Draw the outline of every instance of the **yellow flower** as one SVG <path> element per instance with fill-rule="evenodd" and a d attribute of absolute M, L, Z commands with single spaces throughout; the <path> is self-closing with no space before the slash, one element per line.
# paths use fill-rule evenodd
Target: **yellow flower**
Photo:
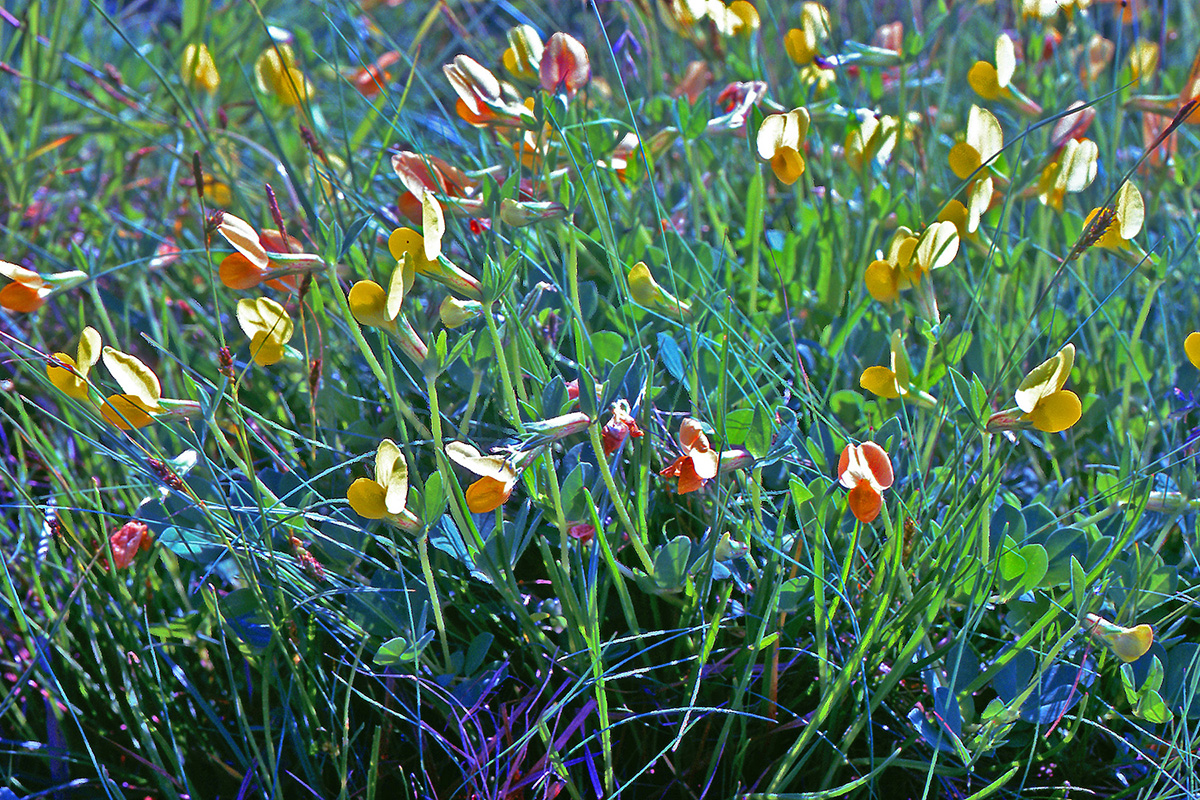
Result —
<path fill-rule="evenodd" d="M 419 521 L 406 507 L 408 495 L 408 470 L 406 461 L 398 446 L 391 439 L 384 439 L 379 444 L 376 455 L 374 479 L 358 478 L 352 483 L 347 492 L 347 499 L 352 509 L 359 515 L 368 519 L 384 519 L 405 528 L 415 530 L 419 528 Z"/>
<path fill-rule="evenodd" d="M 439 307 L 439 316 L 444 326 L 453 329 L 481 316 L 483 312 L 482 304 L 477 301 L 466 301 L 447 295 Z"/>
<path fill-rule="evenodd" d="M 1084 616 L 1088 632 L 1105 642 L 1123 663 L 1131 663 L 1138 660 L 1149 650 L 1153 643 L 1153 630 L 1148 624 L 1141 624 L 1133 628 L 1127 628 L 1111 622 L 1093 613 Z"/>
<path fill-rule="evenodd" d="M 1116 197 L 1111 213 L 1111 219 L 1105 220 L 1107 226 L 1094 244 L 1105 249 L 1118 250 L 1129 249 L 1129 241 L 1139 233 L 1144 223 L 1145 213 L 1144 202 L 1139 190 L 1130 180 L 1123 184 Z M 1096 208 L 1091 211 L 1085 221 L 1084 230 L 1101 213 L 1102 209 Z"/>
<path fill-rule="evenodd" d="M 1015 395 L 1016 407 L 997 412 L 987 422 L 987 431 L 994 432 L 1032 427 L 1045 432 L 1054 433 L 1063 431 L 1074 425 L 1081 418 L 1081 402 L 1075 393 L 1064 388 L 1074 361 L 1075 349 L 1073 344 L 1068 343 L 1053 357 L 1044 362 L 1030 372 L 1019 385 Z"/>
<path fill-rule="evenodd" d="M 927 408 L 935 408 L 937 400 L 930 395 L 911 386 L 911 368 L 905 349 L 902 333 L 897 329 L 891 334 L 890 347 L 890 367 L 876 366 L 868 367 L 860 377 L 860 387 L 877 395 L 889 399 L 901 398 L 912 401 Z"/>
<path fill-rule="evenodd" d="M 627 278 L 631 297 L 638 305 L 684 323 L 689 318 L 692 310 L 689 304 L 678 299 L 660 286 L 654 278 L 645 262 L 639 261 L 630 269 Z"/>
<path fill-rule="evenodd" d="M 529 25 L 518 25 L 506 32 L 509 46 L 503 53 L 502 60 L 504 67 L 514 78 L 529 84 L 537 83 L 539 79 L 539 68 L 544 48 L 543 43 L 536 29 Z"/>
<path fill-rule="evenodd" d="M 251 337 L 250 351 L 254 361 L 261 366 L 269 366 L 279 361 L 284 357 L 287 343 L 294 333 L 294 325 L 287 312 L 280 304 L 266 297 L 261 297 L 256 299 L 243 299 L 238 302 L 236 313 L 239 324 L 246 335 Z"/>
<path fill-rule="evenodd" d="M 1131 75 L 1131 79 L 1139 85 L 1145 85 L 1156 71 L 1159 61 L 1160 52 L 1157 43 L 1144 39 L 1138 39 L 1131 48 L 1129 52 L 1129 64 Z"/>
<path fill-rule="evenodd" d="M 388 240 L 389 251 L 398 263 L 407 256 L 415 273 L 432 278 L 458 293 L 479 301 L 482 295 L 482 288 L 478 280 L 464 271 L 442 256 L 441 244 L 445 229 L 444 214 L 432 191 L 424 190 L 421 197 L 423 225 L 423 234 L 408 228 L 400 228 L 393 231 Z"/>
<path fill-rule="evenodd" d="M 1056 160 L 1044 168 L 1036 185 L 1039 201 L 1061 213 L 1063 209 L 1063 202 L 1066 194 L 1081 191 L 1091 184 L 1097 174 L 1098 148 L 1094 141 L 1087 139 L 1080 140 L 1070 139 L 1065 143 Z"/>
<path fill-rule="evenodd" d="M 193 89 L 200 89 L 211 94 L 216 92 L 220 84 L 220 77 L 212 57 L 206 45 L 193 43 L 185 47 L 181 64 L 181 78 L 186 86 Z"/>
<path fill-rule="evenodd" d="M 406 354 L 416 363 L 421 364 L 428 354 L 428 347 L 415 332 L 401 313 L 403 300 L 413 285 L 415 274 L 412 266 L 413 258 L 405 252 L 393 271 L 387 291 L 376 282 L 369 280 L 358 281 L 352 287 L 348 296 L 348 302 L 353 316 L 360 324 L 381 329 L 388 333 Z"/>
<path fill-rule="evenodd" d="M 861 172 L 870 162 L 875 161 L 881 164 L 886 164 L 895 148 L 898 136 L 899 120 L 893 116 L 868 113 L 862 120 L 859 126 L 851 130 L 847 136 L 844 145 L 845 158 L 855 171 Z"/>
<path fill-rule="evenodd" d="M 954 145 L 949 153 L 949 162 L 952 170 L 959 179 L 967 179 L 994 160 L 1003 148 L 1003 135 L 999 122 L 991 112 L 978 106 L 971 106 L 965 140 Z M 977 230 L 982 216 L 989 209 L 994 191 L 990 168 L 981 174 L 967 186 L 968 200 L 966 208 L 965 232 L 972 233 Z"/>
<path fill-rule="evenodd" d="M 877 259 L 868 266 L 864 274 L 864 280 L 868 291 L 874 299 L 886 303 L 894 302 L 899 297 L 899 291 L 917 286 L 928 272 L 948 265 L 957 254 L 959 247 L 959 235 L 954 223 L 947 221 L 933 222 L 918 238 L 908 228 L 900 226 L 892 239 L 886 259 Z"/>
<path fill-rule="evenodd" d="M 995 46 L 995 65 L 984 61 L 977 61 L 968 72 L 968 83 L 979 96 L 990 101 L 1002 100 L 1013 103 L 1021 112 L 1034 117 L 1041 113 L 1041 108 L 1011 84 L 1016 69 L 1016 56 L 1014 43 L 1007 34 L 1001 33 L 997 38 Z"/>
<path fill-rule="evenodd" d="M 791 185 L 803 175 L 806 167 L 802 152 L 804 139 L 809 128 L 810 118 L 808 111 L 803 108 L 797 108 L 785 114 L 773 114 L 764 118 L 757 135 L 757 150 L 760 158 L 770 163 L 773 172 L 781 182 Z"/>
<path fill-rule="evenodd" d="M 87 401 L 89 397 L 89 386 L 87 378 L 91 367 L 99 361 L 101 350 L 101 337 L 94 328 L 87 326 L 82 330 L 75 358 L 63 353 L 55 353 L 53 359 L 64 366 L 49 365 L 47 369 L 48 377 L 54 386 L 69 396 L 78 400 Z"/>
<path fill-rule="evenodd" d="M 259 91 L 276 96 L 284 106 L 298 106 L 308 102 L 312 94 L 312 85 L 297 66 L 294 52 L 289 44 L 271 45 L 260 54 L 255 63 L 255 76 Z"/>
<path fill-rule="evenodd" d="M 156 374 L 145 364 L 134 356 L 105 346 L 102 351 L 102 358 L 110 373 L 124 392 L 107 397 L 101 407 L 100 412 L 105 421 L 122 430 L 145 427 L 153 422 L 179 418 L 191 418 L 199 415 L 201 410 L 199 403 L 192 401 L 164 399 L 161 395 L 161 384 Z"/>
<path fill-rule="evenodd" d="M 784 38 L 785 50 L 792 61 L 799 66 L 809 65 L 819 53 L 820 42 L 829 37 L 831 25 L 829 11 L 818 2 L 804 2 L 801 8 L 801 27 L 788 30 Z"/>

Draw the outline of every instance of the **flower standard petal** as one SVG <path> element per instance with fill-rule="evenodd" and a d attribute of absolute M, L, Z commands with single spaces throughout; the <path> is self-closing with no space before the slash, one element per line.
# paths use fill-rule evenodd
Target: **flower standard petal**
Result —
<path fill-rule="evenodd" d="M 873 442 L 865 442 L 858 446 L 864 462 L 869 469 L 875 485 L 880 489 L 890 488 L 894 481 L 894 472 L 888 455 L 882 447 Z"/>
<path fill-rule="evenodd" d="M 1019 386 L 1015 394 L 1017 406 L 1027 414 L 1031 413 L 1042 399 L 1060 391 L 1065 384 L 1073 365 L 1075 349 L 1073 344 L 1068 343 L 1053 357 L 1042 363 L 1028 374 Z"/>
<path fill-rule="evenodd" d="M 110 373 L 126 394 L 138 398 L 145 409 L 153 411 L 160 409 L 161 385 L 155 373 L 145 364 L 134 356 L 117 350 L 111 347 L 103 347 L 102 358 Z"/>

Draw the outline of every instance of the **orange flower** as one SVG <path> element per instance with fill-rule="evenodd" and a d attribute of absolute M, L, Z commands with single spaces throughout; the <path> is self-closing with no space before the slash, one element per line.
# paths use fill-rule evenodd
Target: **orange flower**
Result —
<path fill-rule="evenodd" d="M 445 445 L 445 451 L 451 460 L 481 477 L 467 488 L 465 495 L 469 510 L 473 513 L 487 513 L 495 510 L 508 500 L 516 484 L 522 469 L 503 456 L 495 455 L 483 456 L 473 447 L 463 442 L 451 442 Z"/>
<path fill-rule="evenodd" d="M 272 288 L 286 292 L 294 288 L 293 276 L 298 273 L 314 271 L 323 267 L 324 263 L 319 256 L 302 253 L 303 247 L 297 239 L 274 229 L 266 229 L 259 233 L 247 222 L 233 215 L 218 211 L 213 215 L 218 217 L 217 230 L 237 251 L 224 257 L 219 266 L 219 275 L 223 284 L 230 288 L 243 290 L 253 288 L 264 282 Z M 270 259 L 269 253 L 288 257 L 287 263 L 282 264 Z"/>
<path fill-rule="evenodd" d="M 352 74 L 349 79 L 353 86 L 362 94 L 368 98 L 374 97 L 383 91 L 392 79 L 392 74 L 386 69 L 400 60 L 400 53 L 396 51 L 389 51 L 380 56 L 373 64 L 359 69 Z"/>
<path fill-rule="evenodd" d="M 712 448 L 698 421 L 691 418 L 686 418 L 680 423 L 679 442 L 684 453 L 659 473 L 661 476 L 678 478 L 678 492 L 682 494 L 698 490 L 709 480 L 717 475 L 719 453 Z"/>
<path fill-rule="evenodd" d="M 52 292 L 73 288 L 86 280 L 88 276 L 81 271 L 72 271 L 50 275 L 43 275 L 7 261 L 0 261 L 0 275 L 12 282 L 0 288 L 0 307 L 19 313 L 30 313 L 40 308 Z"/>
<path fill-rule="evenodd" d="M 839 483 L 850 490 L 849 503 L 851 511 L 860 522 L 870 523 L 879 515 L 882 507 L 882 492 L 894 483 L 894 472 L 888 455 L 880 446 L 872 442 L 865 442 L 860 445 L 848 444 L 841 454 L 838 465 Z"/>

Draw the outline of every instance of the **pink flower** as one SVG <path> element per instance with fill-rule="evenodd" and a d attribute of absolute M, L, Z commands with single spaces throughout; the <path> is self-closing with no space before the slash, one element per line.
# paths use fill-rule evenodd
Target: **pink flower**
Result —
<path fill-rule="evenodd" d="M 131 566 L 138 551 L 143 550 L 149 550 L 152 544 L 152 539 L 145 524 L 137 521 L 129 521 L 111 534 L 109 541 L 115 568 L 124 569 Z"/>

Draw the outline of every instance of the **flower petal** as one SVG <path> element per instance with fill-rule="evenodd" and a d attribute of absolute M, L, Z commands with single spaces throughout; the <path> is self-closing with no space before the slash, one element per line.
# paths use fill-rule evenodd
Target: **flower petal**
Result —
<path fill-rule="evenodd" d="M 139 359 L 132 355 L 117 350 L 111 347 L 104 347 L 102 351 L 103 360 L 110 373 L 125 393 L 139 398 L 146 409 L 157 409 L 161 398 L 161 385 L 155 373 Z"/>
<path fill-rule="evenodd" d="M 358 514 L 368 519 L 379 519 L 384 517 L 387 513 L 385 502 L 385 491 L 378 483 L 366 478 L 358 478 L 352 483 L 347 492 L 347 499 L 352 509 Z"/>
<path fill-rule="evenodd" d="M 110 396 L 106 399 L 100 409 L 101 415 L 105 421 L 121 430 L 126 430 L 145 427 L 153 422 L 152 410 L 146 407 L 138 396 L 130 394 L 119 394 Z"/>
<path fill-rule="evenodd" d="M 1190 362 L 1198 369 L 1200 369 L 1200 332 L 1192 332 L 1186 338 L 1184 344 L 1185 353 Z"/>
<path fill-rule="evenodd" d="M 894 472 L 888 455 L 884 449 L 876 443 L 868 441 L 861 444 L 859 448 L 863 458 L 871 473 L 875 484 L 881 489 L 886 489 L 892 486 L 894 479 Z"/>
<path fill-rule="evenodd" d="M 373 281 L 365 280 L 354 284 L 348 296 L 349 304 L 353 315 L 360 324 L 372 327 L 387 327 L 392 323 L 392 319 L 387 316 L 386 307 L 387 297 L 382 287 Z"/>
<path fill-rule="evenodd" d="M 850 509 L 856 518 L 863 523 L 869 523 L 878 517 L 882 506 L 882 497 L 868 481 L 861 481 L 849 492 L 848 499 Z"/>
<path fill-rule="evenodd" d="M 1043 398 L 1032 411 L 1026 414 L 1029 419 L 1036 428 L 1044 432 L 1055 433 L 1068 429 L 1081 418 L 1081 403 L 1077 395 L 1069 390 L 1062 390 Z"/>
<path fill-rule="evenodd" d="M 488 476 L 484 476 L 470 485 L 465 492 L 468 507 L 472 513 L 488 513 L 500 507 L 510 496 L 513 484 Z"/>
<path fill-rule="evenodd" d="M 860 387 L 886 399 L 895 399 L 900 397 L 901 391 L 896 375 L 892 370 L 882 366 L 872 366 L 865 369 L 860 378 Z"/>

